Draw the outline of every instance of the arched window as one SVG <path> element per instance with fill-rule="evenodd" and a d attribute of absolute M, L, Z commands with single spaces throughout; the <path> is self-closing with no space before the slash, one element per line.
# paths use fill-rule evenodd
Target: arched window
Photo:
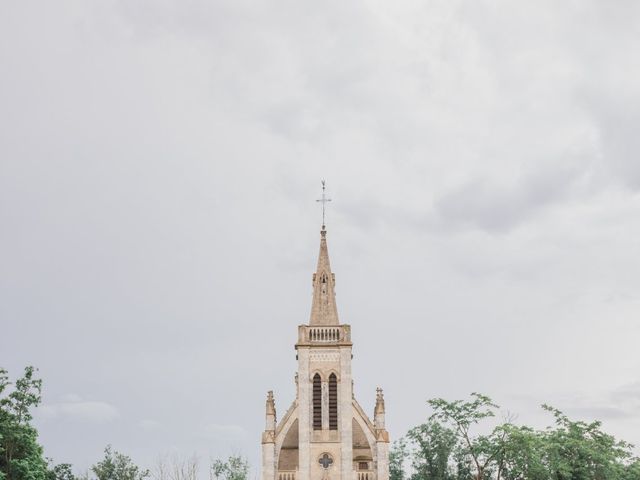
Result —
<path fill-rule="evenodd" d="M 329 378 L 329 430 L 338 430 L 338 404 L 337 379 L 336 375 L 332 373 Z"/>
<path fill-rule="evenodd" d="M 312 390 L 313 396 L 313 430 L 322 430 L 322 393 L 321 380 L 320 376 L 317 372 L 313 378 L 313 386 Z"/>

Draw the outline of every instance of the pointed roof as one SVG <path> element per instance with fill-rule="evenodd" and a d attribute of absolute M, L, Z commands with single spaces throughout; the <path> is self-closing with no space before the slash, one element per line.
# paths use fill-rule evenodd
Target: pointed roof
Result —
<path fill-rule="evenodd" d="M 339 324 L 335 296 L 335 277 L 331 271 L 328 251 L 326 239 L 326 230 L 323 224 L 321 232 L 320 250 L 316 272 L 313 276 L 313 297 L 310 321 L 310 325 L 315 326 L 330 326 Z"/>

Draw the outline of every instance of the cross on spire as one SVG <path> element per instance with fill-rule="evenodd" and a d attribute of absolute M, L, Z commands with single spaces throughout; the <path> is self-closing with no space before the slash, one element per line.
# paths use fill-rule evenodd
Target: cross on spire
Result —
<path fill-rule="evenodd" d="M 322 186 L 322 194 L 321 198 L 316 200 L 316 202 L 318 202 L 322 203 L 322 229 L 324 232 L 325 228 L 325 207 L 326 203 L 331 201 L 331 198 L 327 198 L 326 194 L 325 179 L 321 180 Z"/>

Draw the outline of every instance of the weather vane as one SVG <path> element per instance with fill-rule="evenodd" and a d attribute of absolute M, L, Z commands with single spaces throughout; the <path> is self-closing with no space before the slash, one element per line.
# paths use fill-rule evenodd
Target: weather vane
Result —
<path fill-rule="evenodd" d="M 325 207 L 326 203 L 331 201 L 331 199 L 327 198 L 326 194 L 325 179 L 321 180 L 322 186 L 322 194 L 321 198 L 316 200 L 317 202 L 321 202 L 322 204 L 322 230 L 325 230 Z"/>

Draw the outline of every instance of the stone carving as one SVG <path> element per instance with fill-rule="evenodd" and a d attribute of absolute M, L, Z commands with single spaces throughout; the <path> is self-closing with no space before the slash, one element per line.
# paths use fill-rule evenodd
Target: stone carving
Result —
<path fill-rule="evenodd" d="M 340 362 L 340 354 L 336 351 L 332 352 L 312 351 L 310 354 L 310 361 L 315 362 Z"/>

